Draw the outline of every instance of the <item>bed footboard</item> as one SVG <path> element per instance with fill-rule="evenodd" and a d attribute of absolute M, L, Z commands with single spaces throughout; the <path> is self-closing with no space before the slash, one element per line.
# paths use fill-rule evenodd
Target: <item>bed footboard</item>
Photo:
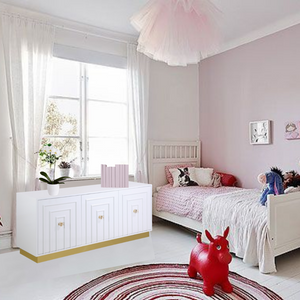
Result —
<path fill-rule="evenodd" d="M 287 252 L 291 251 L 300 247 L 300 192 L 299 192 L 276 196 L 272 195 L 268 195 L 268 226 L 272 244 L 275 256 L 278 256 Z"/>

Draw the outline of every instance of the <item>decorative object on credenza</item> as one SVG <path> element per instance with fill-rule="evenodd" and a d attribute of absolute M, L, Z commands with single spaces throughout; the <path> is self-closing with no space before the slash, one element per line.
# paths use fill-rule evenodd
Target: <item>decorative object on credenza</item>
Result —
<path fill-rule="evenodd" d="M 138 45 L 137 50 L 155 60 L 162 61 L 172 66 L 185 66 L 189 64 L 196 64 L 202 59 L 218 52 L 220 41 L 220 27 L 218 23 L 221 19 L 222 15 L 218 8 L 208 0 L 151 0 L 138 12 L 131 17 L 131 23 L 140 34 L 138 41 Z"/>
<path fill-rule="evenodd" d="M 103 299 L 129 299 L 133 300 L 144 299 L 197 299 L 202 300 L 210 298 L 203 293 L 203 286 L 201 276 L 194 279 L 189 278 L 187 273 L 188 265 L 182 264 L 151 264 L 147 265 L 142 265 L 126 268 L 103 275 L 83 285 L 70 293 L 64 300 Z M 233 272 L 229 272 L 229 279 L 233 287 L 233 292 L 229 295 L 225 293 L 217 286 L 215 290 L 215 297 L 210 299 L 228 299 L 238 299 L 251 300 L 255 299 L 264 300 L 283 300 L 281 297 L 272 291 L 256 282 L 239 275 Z"/>
<path fill-rule="evenodd" d="M 60 170 L 60 175 L 63 176 L 68 176 L 70 175 L 71 163 L 65 161 L 61 161 L 59 165 L 58 166 Z"/>
<path fill-rule="evenodd" d="M 296 121 L 292 122 L 287 122 L 285 125 L 285 137 L 287 140 L 291 140 L 300 139 L 300 121 Z"/>
<path fill-rule="evenodd" d="M 42 148 L 40 149 L 38 153 L 39 153 L 40 163 L 41 161 L 42 166 L 47 165 L 49 165 L 48 174 L 50 178 L 50 180 L 53 180 L 55 177 L 55 169 L 56 163 L 61 157 L 59 150 L 53 147 L 51 143 L 47 143 L 49 144 L 44 144 Z"/>
<path fill-rule="evenodd" d="M 210 242 L 210 244 L 203 243 L 201 239 L 201 234 L 197 233 L 197 245 L 193 249 L 190 256 L 190 262 L 188 270 L 188 274 L 190 278 L 197 278 L 197 272 L 201 275 L 203 282 L 203 292 L 208 296 L 213 296 L 215 292 L 215 286 L 219 285 L 225 293 L 232 293 L 233 289 L 231 284 L 228 279 L 229 275 L 229 265 L 232 259 L 232 257 L 229 251 L 229 244 L 227 240 L 227 237 L 229 233 L 229 227 L 227 227 L 222 236 L 218 235 L 214 239 L 206 229 L 205 232 L 207 237 Z"/>
<path fill-rule="evenodd" d="M 270 127 L 271 121 L 269 120 L 263 120 L 265 121 L 260 121 L 250 122 L 249 124 L 249 128 L 250 144 L 254 145 L 263 144 L 270 144 L 271 142 L 271 125 Z"/>
<path fill-rule="evenodd" d="M 59 186 L 60 184 L 64 184 L 64 181 L 71 177 L 66 176 L 60 177 L 56 179 L 50 179 L 49 175 L 45 172 L 40 172 L 40 174 L 44 177 L 40 177 L 39 180 L 45 183 L 47 183 L 47 188 L 49 195 L 54 196 L 58 195 L 59 191 Z"/>
<path fill-rule="evenodd" d="M 284 176 L 282 170 L 276 167 L 272 167 L 269 172 L 259 174 L 257 179 L 264 187 L 264 189 L 260 199 L 260 203 L 263 205 L 266 205 L 268 195 L 277 195 L 284 194 L 284 188 L 283 184 L 284 180 Z"/>
<path fill-rule="evenodd" d="M 115 167 L 107 167 L 107 165 L 101 165 L 101 187 L 105 187 L 114 188 L 112 187 L 121 188 L 125 188 L 129 186 L 129 169 L 128 165 L 122 164 L 117 164 L 119 165 L 115 165 Z"/>

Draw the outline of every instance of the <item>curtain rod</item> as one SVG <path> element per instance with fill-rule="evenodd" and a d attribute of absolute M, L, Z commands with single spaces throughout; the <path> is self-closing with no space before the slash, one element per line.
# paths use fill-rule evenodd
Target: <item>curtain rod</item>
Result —
<path fill-rule="evenodd" d="M 92 36 L 105 39 L 128 44 L 137 44 L 137 42 L 135 41 L 130 41 L 125 38 L 108 36 L 104 34 L 101 34 L 73 28 L 69 26 L 56 24 L 51 22 L 38 19 L 35 19 L 31 17 L 22 15 L 18 13 L 13 13 L 5 11 L 0 11 L 0 13 L 4 15 L 17 17 L 21 19 L 25 19 L 42 24 L 52 25 L 56 28 L 74 32 L 82 34 L 88 36 Z M 118 32 L 115 32 L 109 31 L 113 34 L 118 34 Z M 98 28 L 101 30 L 106 30 L 104 29 Z M 132 38 L 134 38 L 133 35 Z"/>

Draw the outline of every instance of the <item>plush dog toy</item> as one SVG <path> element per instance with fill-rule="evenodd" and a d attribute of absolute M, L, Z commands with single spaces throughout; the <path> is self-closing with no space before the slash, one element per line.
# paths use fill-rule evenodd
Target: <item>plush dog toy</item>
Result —
<path fill-rule="evenodd" d="M 214 295 L 214 285 L 220 285 L 223 291 L 230 294 L 233 290 L 232 286 L 228 279 L 229 271 L 229 265 L 232 259 L 231 255 L 229 252 L 229 244 L 226 238 L 229 233 L 229 227 L 224 231 L 223 236 L 218 236 L 214 239 L 211 235 L 207 230 L 205 231 L 206 235 L 210 242 L 209 245 L 201 242 L 201 234 L 197 234 L 197 240 L 198 244 L 194 248 L 191 253 L 190 259 L 190 263 L 188 269 L 188 275 L 192 278 L 196 278 L 198 273 L 202 276 L 203 280 L 203 289 L 204 293 L 208 296 Z"/>
<path fill-rule="evenodd" d="M 276 195 L 284 194 L 284 190 L 283 185 L 284 178 L 281 170 L 276 167 L 272 167 L 270 172 L 262 173 L 258 175 L 258 180 L 261 184 L 266 185 L 266 187 L 262 194 L 260 199 L 260 203 L 265 206 L 267 201 L 267 197 L 269 194 Z"/>

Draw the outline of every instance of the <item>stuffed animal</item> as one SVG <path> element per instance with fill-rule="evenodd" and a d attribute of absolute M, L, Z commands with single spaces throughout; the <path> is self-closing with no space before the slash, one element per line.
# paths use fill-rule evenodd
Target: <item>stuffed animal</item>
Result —
<path fill-rule="evenodd" d="M 2 221 L 1 215 L 0 217 L 0 226 L 3 226 Z"/>
<path fill-rule="evenodd" d="M 229 233 L 229 226 L 224 232 L 223 236 L 218 236 L 214 239 L 211 235 L 207 230 L 205 232 L 210 244 L 202 243 L 201 238 L 201 234 L 197 234 L 197 240 L 198 244 L 194 248 L 191 253 L 190 259 L 190 263 L 188 269 L 188 275 L 192 278 L 196 278 L 198 273 L 202 276 L 203 282 L 203 289 L 204 293 L 208 296 L 214 295 L 214 285 L 220 285 L 223 291 L 230 294 L 233 290 L 232 286 L 228 279 L 229 271 L 229 265 L 232 259 L 231 255 L 229 252 L 229 244 L 226 238 Z"/>
<path fill-rule="evenodd" d="M 299 187 L 300 185 L 300 176 L 296 171 L 292 170 L 292 171 L 287 172 L 283 175 L 284 179 L 284 189 L 287 189 L 289 187 Z"/>
<path fill-rule="evenodd" d="M 260 203 L 265 206 L 267 201 L 267 197 L 269 194 L 276 195 L 284 194 L 283 182 L 284 180 L 283 175 L 281 170 L 276 167 L 272 167 L 270 172 L 263 173 L 258 175 L 258 181 L 262 184 L 266 185 L 266 187 L 263 192 L 260 199 Z"/>

